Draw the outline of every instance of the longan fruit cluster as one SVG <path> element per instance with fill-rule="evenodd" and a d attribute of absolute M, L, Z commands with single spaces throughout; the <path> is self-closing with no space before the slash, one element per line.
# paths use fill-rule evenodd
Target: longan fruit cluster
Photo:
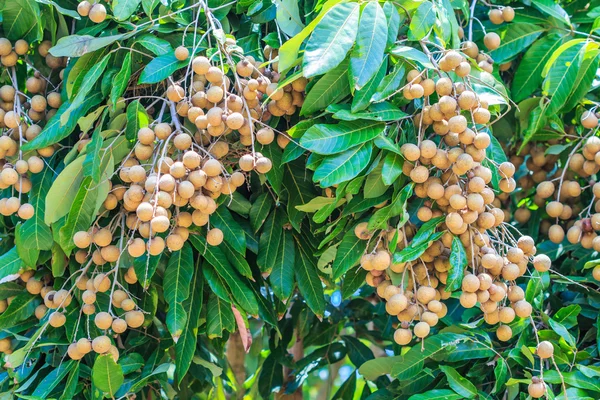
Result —
<path fill-rule="evenodd" d="M 513 8 L 509 6 L 503 7 L 493 8 L 489 11 L 488 15 L 490 22 L 496 25 L 499 25 L 505 22 L 512 22 L 515 16 L 515 12 Z"/>
<path fill-rule="evenodd" d="M 35 271 L 30 270 L 22 273 L 21 278 L 26 284 L 26 288 L 29 293 L 42 296 L 44 303 L 38 306 L 35 311 L 36 318 L 41 319 L 47 314 L 48 310 L 52 310 L 48 318 L 48 324 L 54 328 L 61 328 L 66 322 L 66 309 L 72 302 L 75 288 L 79 289 L 80 296 L 81 312 L 88 317 L 94 315 L 94 323 L 99 330 L 104 331 L 106 335 L 101 335 L 93 339 L 83 338 L 69 345 L 67 353 L 71 358 L 76 360 L 80 359 L 92 350 L 99 354 L 111 353 L 116 363 L 119 357 L 119 353 L 106 334 L 116 335 L 125 333 L 127 329 L 139 328 L 144 322 L 144 315 L 138 308 L 135 302 L 126 291 L 120 289 L 112 290 L 110 294 L 111 303 L 113 307 L 107 312 L 97 312 L 96 307 L 97 294 L 107 292 L 114 287 L 110 275 L 103 273 L 96 273 L 89 277 L 84 271 L 75 279 L 75 285 L 70 291 L 63 288 L 56 290 L 48 284 L 49 279 L 39 280 L 33 277 Z M 125 279 L 130 283 L 138 282 L 132 267 L 125 273 Z"/>
<path fill-rule="evenodd" d="M 397 237 L 399 250 L 408 246 L 416 231 L 413 226 L 407 225 L 401 230 L 392 229 L 380 232 L 379 243 L 373 251 L 364 255 L 361 260 L 361 267 L 369 271 L 366 280 L 369 285 L 377 288 L 378 295 L 386 300 L 386 310 L 390 315 L 397 316 L 400 326 L 394 336 L 394 340 L 401 345 L 409 344 L 414 335 L 419 338 L 425 338 L 437 322 L 447 314 L 447 306 L 442 302 L 452 296 L 452 291 L 446 291 L 452 241 L 455 236 L 446 230 L 439 240 L 433 241 L 424 253 L 415 261 L 399 263 L 394 263 L 385 243 Z M 492 247 L 489 234 L 474 230 L 458 236 L 466 250 L 469 265 L 465 268 L 461 286 L 460 304 L 465 308 L 472 308 L 479 304 L 484 320 L 491 325 L 499 324 L 496 333 L 499 340 L 508 341 L 512 336 L 512 329 L 508 326 L 516 317 L 527 318 L 531 315 L 532 307 L 524 298 L 524 291 L 513 282 L 527 271 L 527 264 L 531 261 L 537 270 L 549 270 L 551 260 L 545 255 L 534 256 L 536 251 L 532 237 L 522 236 L 514 247 L 508 246 L 504 248 L 505 254 L 501 255 Z M 360 239 L 368 240 L 372 237 L 365 222 L 356 226 L 355 233 Z M 389 273 L 408 275 L 407 279 L 402 280 L 407 284 L 393 285 Z M 439 227 L 444 232 L 444 224 Z M 413 331 L 409 329 L 413 323 Z"/>
<path fill-rule="evenodd" d="M 24 40 L 18 40 L 13 43 L 4 38 L 0 38 L 0 54 L 2 58 L 2 63 L 12 77 L 8 84 L 0 85 L 0 189 L 10 189 L 11 195 L 0 199 L 0 215 L 9 216 L 16 214 L 21 219 L 29 219 L 33 217 L 35 211 L 33 206 L 25 201 L 23 195 L 29 193 L 32 187 L 30 175 L 39 173 L 43 170 L 45 164 L 42 158 L 51 156 L 55 149 L 51 146 L 37 150 L 37 154 L 33 153 L 23 154 L 20 150 L 21 143 L 34 139 L 42 130 L 44 125 L 55 113 L 62 103 L 60 92 L 47 90 L 51 82 L 37 70 L 23 82 L 19 83 L 11 80 L 21 78 L 7 68 L 14 67 L 21 57 L 25 61 L 31 45 Z M 49 54 L 48 50 L 51 46 L 50 41 L 44 41 L 37 47 L 37 51 L 45 60 L 47 65 L 52 69 L 64 67 L 65 58 L 56 58 Z M 19 88 L 24 86 L 27 92 L 22 92 Z"/>
<path fill-rule="evenodd" d="M 102 22 L 106 20 L 107 15 L 107 11 L 104 5 L 101 4 L 94 1 L 94 5 L 87 0 L 83 0 L 78 4 L 77 11 L 81 17 L 87 17 L 93 22 L 97 24 Z"/>

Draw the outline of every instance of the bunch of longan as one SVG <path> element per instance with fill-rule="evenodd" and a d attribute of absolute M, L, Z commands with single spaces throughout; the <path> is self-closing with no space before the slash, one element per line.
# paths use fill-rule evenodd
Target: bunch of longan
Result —
<path fill-rule="evenodd" d="M 23 194 L 27 194 L 32 187 L 29 175 L 41 172 L 45 165 L 41 157 L 50 157 L 54 152 L 54 147 L 50 146 L 37 150 L 37 155 L 33 153 L 23 154 L 20 148 L 24 142 L 34 139 L 42 130 L 45 123 L 52 118 L 62 103 L 61 96 L 54 85 L 37 70 L 23 82 L 18 82 L 19 77 L 15 72 L 14 67 L 21 57 L 23 62 L 29 62 L 26 58 L 30 50 L 30 44 L 23 40 L 17 40 L 12 44 L 8 39 L 0 38 L 0 53 L 2 64 L 6 66 L 10 82 L 0 87 L 0 189 L 13 189 L 10 197 L 0 199 L 0 214 L 7 217 L 16 214 L 23 219 L 28 219 L 34 216 L 34 206 L 23 201 Z M 52 69 L 64 67 L 64 59 L 54 57 L 48 53 L 51 43 L 45 40 L 35 49 L 45 60 L 47 65 Z M 22 92 L 19 88 L 25 86 L 26 92 Z M 49 86 L 53 86 L 53 90 L 49 90 Z"/>
<path fill-rule="evenodd" d="M 104 5 L 95 1 L 93 4 L 86 0 L 79 2 L 77 9 L 77 11 L 82 17 L 87 17 L 93 22 L 97 24 L 105 21 L 107 15 L 107 11 Z"/>

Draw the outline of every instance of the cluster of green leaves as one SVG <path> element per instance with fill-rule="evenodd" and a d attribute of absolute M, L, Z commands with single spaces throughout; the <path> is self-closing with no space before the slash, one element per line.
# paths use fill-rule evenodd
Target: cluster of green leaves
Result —
<path fill-rule="evenodd" d="M 209 39 L 197 44 L 188 27 L 194 23 L 194 2 L 158 0 L 113 1 L 109 9 L 112 17 L 97 25 L 77 15 L 72 0 L 1 0 L 2 31 L 9 39 L 53 40 L 52 55 L 70 57 L 62 89 L 63 105 L 45 126 L 42 134 L 22 147 L 25 152 L 57 143 L 67 146 L 48 161 L 50 167 L 34 177 L 30 201 L 36 209 L 35 217 L 22 224 L 11 218 L 3 218 L 0 264 L 0 299 L 16 296 L 0 318 L 0 338 L 12 337 L 15 349 L 0 377 L 3 395 L 27 398 L 94 398 L 160 391 L 164 397 L 192 398 L 195 394 L 212 392 L 216 397 L 235 392 L 266 398 L 278 391 L 316 397 L 324 386 L 335 399 L 525 398 L 523 390 L 541 361 L 533 355 L 536 343 L 532 325 L 526 320 L 511 325 L 516 339 L 508 346 L 499 345 L 492 331 L 454 299 L 434 336 L 404 351 L 392 341 L 394 322 L 364 283 L 366 272 L 356 267 L 367 246 L 352 233 L 356 223 L 366 221 L 373 230 L 406 221 L 420 205 L 407 202 L 412 190 L 403 177 L 400 146 L 417 138 L 411 117 L 424 104 L 406 101 L 399 93 L 410 69 L 433 69 L 426 40 L 446 48 L 460 48 L 459 24 L 467 30 L 469 3 L 460 1 L 358 2 L 326 1 L 208 1 L 225 32 L 233 35 L 244 52 L 261 60 L 264 43 L 279 50 L 279 71 L 286 77 L 311 77 L 300 116 L 269 121 L 272 126 L 287 131 L 293 140 L 283 151 L 275 144 L 256 147 L 274 162 L 265 180 L 253 175 L 249 189 L 224 200 L 210 222 L 224 232 L 224 244 L 208 247 L 201 235 L 193 235 L 182 250 L 147 259 L 124 259 L 123 266 L 133 265 L 141 284 L 128 286 L 147 314 L 144 330 L 126 334 L 118 363 L 106 356 L 87 356 L 81 362 L 64 360 L 67 345 L 83 335 L 77 300 L 69 308 L 65 328 L 47 329 L 31 315 L 41 300 L 13 281 L 20 270 L 37 267 L 39 277 L 52 273 L 57 288 L 80 266 L 72 258 L 72 233 L 87 228 L 96 217 L 108 188 L 106 179 L 129 152 L 137 130 L 151 122 L 149 90 L 125 106 L 116 99 L 130 96 L 129 85 L 157 88 L 169 77 L 186 71 L 187 62 L 175 59 L 174 48 L 183 44 L 193 52 L 213 51 Z M 514 102 L 520 105 L 494 126 L 493 160 L 505 161 L 500 142 L 556 139 L 565 135 L 564 116 L 571 119 L 590 90 L 598 64 L 598 47 L 591 37 L 573 36 L 575 32 L 595 33 L 598 10 L 576 0 L 563 6 L 546 0 L 532 0 L 531 5 L 516 3 L 517 15 L 513 24 L 497 26 L 484 22 L 485 30 L 498 30 L 503 44 L 490 54 L 497 64 L 513 61 L 511 71 L 486 75 L 473 68 L 478 93 L 497 114 Z M 565 247 L 542 243 L 537 251 L 550 255 L 565 278 L 536 273 L 521 284 L 535 309 L 538 338 L 554 342 L 558 371 L 545 369 L 544 378 L 561 398 L 596 398 L 600 395 L 597 329 L 600 301 L 597 292 L 571 282 L 591 283 L 581 272 L 589 258 L 578 246 Z M 250 376 L 242 386 L 238 385 L 224 355 L 231 332 L 254 338 L 245 361 Z M 404 260 L 415 259 L 432 238 L 435 224 L 420 228 L 422 236 L 409 251 L 396 253 Z M 82 153 L 77 150 L 78 138 L 87 133 L 91 140 Z M 485 22 L 488 8 L 477 4 L 474 16 Z M 472 33 L 482 49 L 482 28 L 475 22 Z M 33 73 L 23 64 L 17 65 L 19 77 Z M 47 71 L 35 54 L 31 56 L 38 70 Z M 202 15 L 198 33 L 209 27 Z M 108 296 L 99 296 L 99 304 L 108 305 Z M 322 189 L 336 187 L 333 197 Z M 393 357 L 380 357 L 384 351 L 397 354 Z"/>

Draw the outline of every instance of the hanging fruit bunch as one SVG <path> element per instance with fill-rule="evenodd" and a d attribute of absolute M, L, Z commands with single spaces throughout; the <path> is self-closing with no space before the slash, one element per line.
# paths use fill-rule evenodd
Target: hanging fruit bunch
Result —
<path fill-rule="evenodd" d="M 52 56 L 48 51 L 51 46 L 50 41 L 45 41 L 34 47 L 22 39 L 12 42 L 5 38 L 0 38 L 0 53 L 3 72 L 0 76 L 0 112 L 0 166 L 0 188 L 2 192 L 0 199 L 0 214 L 6 217 L 16 214 L 20 219 L 27 220 L 35 215 L 35 207 L 27 201 L 27 195 L 32 189 L 31 175 L 40 173 L 44 168 L 44 158 L 53 156 L 55 150 L 54 146 L 48 146 L 33 152 L 23 152 L 21 146 L 38 135 L 62 103 L 59 91 L 66 59 Z M 31 57 L 35 51 L 44 59 L 44 65 L 38 67 L 47 71 L 47 77 L 34 67 Z"/>
<path fill-rule="evenodd" d="M 66 323 L 65 313 L 74 295 L 81 305 L 81 313 L 93 320 L 96 330 L 88 330 L 86 336 L 73 342 L 67 350 L 71 359 L 79 359 L 92 350 L 99 354 L 111 353 L 116 362 L 120 354 L 109 337 L 142 327 L 145 322 L 144 311 L 128 290 L 140 278 L 148 282 L 148 264 L 167 252 L 186 252 L 189 247 L 186 243 L 191 235 L 201 235 L 209 246 L 219 246 L 224 240 L 223 231 L 211 225 L 211 214 L 231 199 L 234 192 L 245 185 L 252 170 L 261 176 L 272 169 L 272 160 L 255 150 L 255 145 L 267 145 L 274 141 L 276 132 L 267 124 L 272 116 L 292 115 L 303 102 L 304 77 L 280 87 L 276 61 L 264 66 L 261 62 L 243 54 L 233 38 L 229 38 L 219 44 L 219 51 L 211 55 L 191 55 L 187 46 L 176 47 L 174 57 L 190 66 L 184 74 L 171 76 L 158 105 L 144 110 L 150 121 L 137 131 L 133 148 L 116 167 L 115 172 L 107 177 L 107 190 L 97 217 L 89 229 L 74 232 L 70 242 L 77 248 L 75 259 L 84 268 L 73 278 L 74 286 L 58 290 L 41 290 L 45 302 L 35 311 L 42 315 L 46 308 L 53 309 L 48 322 L 55 329 Z M 81 137 L 79 145 L 83 153 L 94 139 Z M 263 51 L 269 61 L 278 55 L 268 45 Z M 99 296 L 110 298 L 107 309 L 99 306 Z M 143 267 L 131 267 L 131 259 Z M 181 333 L 172 332 L 175 339 Z"/>

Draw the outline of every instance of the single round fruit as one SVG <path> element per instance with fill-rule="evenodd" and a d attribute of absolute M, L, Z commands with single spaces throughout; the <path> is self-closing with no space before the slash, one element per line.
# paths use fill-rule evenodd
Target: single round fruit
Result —
<path fill-rule="evenodd" d="M 99 336 L 93 339 L 92 344 L 92 348 L 95 352 L 99 354 L 103 354 L 109 351 L 110 347 L 112 344 L 110 339 L 108 336 L 102 335 L 104 336 Z"/>
<path fill-rule="evenodd" d="M 125 314 L 125 319 L 127 323 L 128 326 L 132 328 L 137 328 L 141 326 L 144 322 L 144 316 L 142 312 L 140 311 L 130 311 Z"/>
<path fill-rule="evenodd" d="M 429 335 L 430 331 L 430 325 L 425 322 L 418 322 L 414 327 L 414 335 L 420 338 L 424 338 Z"/>
<path fill-rule="evenodd" d="M 101 312 L 96 315 L 96 316 L 94 321 L 96 326 L 100 329 L 103 330 L 110 328 L 113 320 L 112 316 L 109 313 L 105 312 Z"/>
<path fill-rule="evenodd" d="M 189 58 L 189 51 L 186 47 L 182 46 L 178 46 L 175 50 L 175 56 L 178 60 L 183 61 Z"/>
<path fill-rule="evenodd" d="M 536 349 L 536 353 L 540 358 L 545 359 L 552 357 L 554 352 L 554 348 L 551 342 L 547 341 L 543 341 L 538 344 L 538 345 Z"/>
<path fill-rule="evenodd" d="M 224 238 L 223 233 L 219 228 L 213 228 L 207 232 L 207 234 L 206 239 L 209 245 L 213 246 L 217 246 L 221 244 Z"/>
<path fill-rule="evenodd" d="M 89 11 L 89 15 L 88 15 L 90 20 L 95 23 L 100 23 L 102 22 L 106 19 L 107 13 L 106 9 L 103 4 L 97 3 L 93 5 Z"/>

